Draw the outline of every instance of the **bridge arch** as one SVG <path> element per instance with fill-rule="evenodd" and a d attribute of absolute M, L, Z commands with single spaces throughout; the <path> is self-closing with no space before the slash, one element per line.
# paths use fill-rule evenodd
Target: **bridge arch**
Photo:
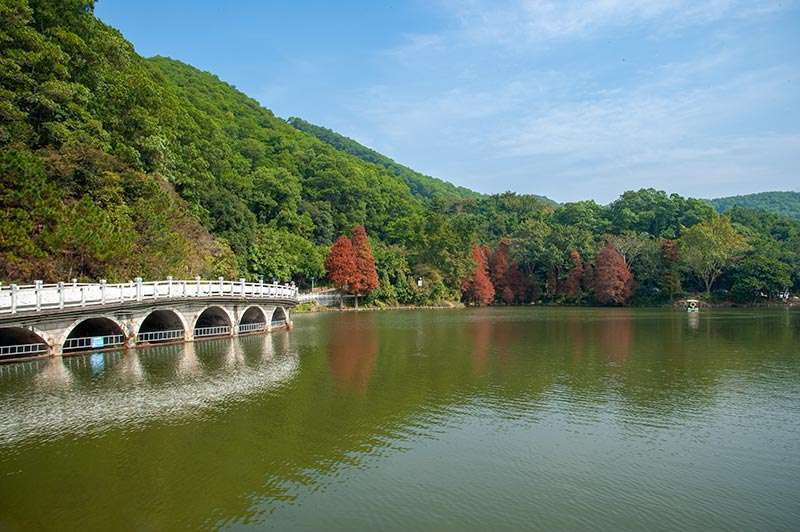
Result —
<path fill-rule="evenodd" d="M 231 333 L 234 322 L 229 312 L 222 306 L 213 305 L 205 308 L 198 314 L 193 327 L 193 334 L 194 338 L 216 336 L 227 336 Z"/>
<path fill-rule="evenodd" d="M 156 309 L 147 314 L 140 324 L 136 333 L 136 342 L 158 343 L 163 342 L 181 340 L 185 337 L 188 328 L 186 320 L 182 314 L 176 310 L 170 309 Z"/>
<path fill-rule="evenodd" d="M 283 327 L 288 325 L 288 313 L 284 307 L 278 306 L 273 310 L 272 315 L 270 321 L 271 328 Z"/>
<path fill-rule="evenodd" d="M 261 306 L 257 305 L 248 306 L 241 315 L 238 326 L 240 335 L 254 332 L 260 332 L 266 330 L 268 326 L 267 319 L 267 314 Z"/>
<path fill-rule="evenodd" d="M 95 315 L 78 319 L 64 331 L 64 340 L 62 349 L 64 352 L 85 351 L 106 348 L 118 348 L 124 346 L 127 338 L 125 326 L 115 318 L 110 316 Z"/>
<path fill-rule="evenodd" d="M 0 327 L 0 360 L 7 359 L 47 355 L 49 352 L 49 347 L 44 334 L 31 327 Z"/>

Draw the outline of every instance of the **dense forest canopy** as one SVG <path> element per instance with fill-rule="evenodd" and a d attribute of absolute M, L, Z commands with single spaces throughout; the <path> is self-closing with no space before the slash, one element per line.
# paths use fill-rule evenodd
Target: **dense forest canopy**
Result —
<path fill-rule="evenodd" d="M 305 287 L 313 280 L 325 282 L 325 264 L 333 242 L 362 225 L 369 236 L 378 281 L 368 295 L 372 302 L 428 304 L 459 299 L 472 303 L 597 302 L 608 304 L 660 303 L 693 291 L 748 302 L 800 288 L 800 220 L 736 205 L 720 217 L 710 203 L 650 189 L 627 192 L 608 206 L 589 201 L 558 204 L 538 196 L 513 194 L 481 195 L 409 169 L 345 137 L 295 118 L 287 122 L 213 75 L 166 57 L 142 58 L 118 32 L 95 19 L 90 0 L 3 0 L 0 6 L 0 269 L 2 283 L 43 279 L 126 280 L 138 275 L 148 278 L 201 275 L 292 280 Z"/>
<path fill-rule="evenodd" d="M 786 191 L 772 191 L 759 193 L 726 197 L 711 200 L 711 202 L 718 212 L 724 213 L 737 206 L 755 209 L 787 216 L 796 219 L 800 220 L 800 192 Z"/>
<path fill-rule="evenodd" d="M 481 195 L 467 188 L 457 186 L 445 181 L 419 173 L 381 154 L 329 129 L 312 124 L 297 117 L 291 117 L 287 120 L 292 126 L 317 138 L 337 149 L 355 156 L 362 160 L 382 167 L 403 180 L 409 187 L 413 194 L 425 200 L 477 198 Z"/>

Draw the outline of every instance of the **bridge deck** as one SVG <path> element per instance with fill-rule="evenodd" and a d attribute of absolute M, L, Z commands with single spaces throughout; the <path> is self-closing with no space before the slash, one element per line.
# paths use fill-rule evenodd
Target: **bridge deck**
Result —
<path fill-rule="evenodd" d="M 33 285 L 12 285 L 0 287 L 0 316 L 21 313 L 35 313 L 72 308 L 80 308 L 109 305 L 120 306 L 139 303 L 145 301 L 207 298 L 220 297 L 271 300 L 288 300 L 297 301 L 298 291 L 294 285 L 268 284 L 262 282 L 256 283 L 249 283 L 242 279 L 238 281 L 226 281 L 221 278 L 215 281 L 201 280 L 174 280 L 169 278 L 163 281 L 144 282 L 139 278 L 128 283 L 108 284 L 104 282 L 96 283 L 74 283 L 43 284 L 39 282 Z"/>

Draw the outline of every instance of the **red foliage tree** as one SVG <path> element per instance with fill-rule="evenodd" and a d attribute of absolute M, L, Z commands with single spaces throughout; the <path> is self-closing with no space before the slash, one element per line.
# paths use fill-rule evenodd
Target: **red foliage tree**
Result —
<path fill-rule="evenodd" d="M 490 277 L 497 296 L 506 304 L 512 304 L 524 300 L 528 286 L 524 274 L 520 271 L 519 267 L 515 262 L 511 262 L 509 258 L 509 243 L 508 239 L 502 238 L 497 247 L 490 257 L 489 262 Z"/>
<path fill-rule="evenodd" d="M 352 242 L 346 235 L 342 235 L 336 241 L 331 248 L 325 264 L 328 277 L 335 287 L 343 291 L 351 291 L 357 280 L 357 267 L 356 254 Z"/>
<path fill-rule="evenodd" d="M 352 244 L 355 252 L 356 264 L 356 276 L 353 284 L 352 291 L 357 295 L 366 295 L 379 287 L 379 282 L 374 260 L 366 231 L 363 225 L 358 225 L 353 229 Z"/>
<path fill-rule="evenodd" d="M 600 304 L 613 304 L 620 305 L 625 303 L 632 293 L 633 277 L 621 254 L 612 245 L 608 244 L 597 254 L 594 280 L 595 296 Z"/>
<path fill-rule="evenodd" d="M 472 275 L 462 283 L 462 292 L 465 298 L 477 305 L 488 305 L 494 300 L 495 290 L 487 272 L 486 250 L 477 245 L 473 245 L 472 254 L 474 265 L 474 270 Z"/>
<path fill-rule="evenodd" d="M 513 290 L 510 285 L 510 279 L 509 277 L 510 269 L 508 257 L 508 242 L 503 238 L 496 249 L 491 255 L 489 262 L 490 277 L 496 292 L 505 303 L 509 304 L 513 302 L 515 296 Z"/>
<path fill-rule="evenodd" d="M 489 260 L 489 270 L 494 287 L 497 292 L 502 292 L 504 288 L 508 287 L 508 243 L 505 239 L 500 241 Z"/>
<path fill-rule="evenodd" d="M 577 250 L 573 250 L 570 254 L 570 259 L 573 265 L 563 286 L 564 293 L 571 298 L 577 298 L 580 296 L 584 272 L 584 267 L 582 257 Z"/>
<path fill-rule="evenodd" d="M 679 258 L 679 253 L 677 244 L 675 240 L 670 240 L 668 239 L 663 241 L 662 246 L 662 257 L 665 262 L 669 264 L 676 263 Z"/>
<path fill-rule="evenodd" d="M 531 284 L 519 268 L 516 263 L 512 263 L 509 268 L 508 279 L 509 287 L 514 296 L 514 302 L 522 303 L 526 301 L 528 289 Z"/>

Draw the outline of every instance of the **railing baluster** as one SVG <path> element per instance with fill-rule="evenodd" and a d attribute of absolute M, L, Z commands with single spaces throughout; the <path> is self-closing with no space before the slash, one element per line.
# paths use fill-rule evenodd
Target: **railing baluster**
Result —
<path fill-rule="evenodd" d="M 41 293 L 43 281 L 41 280 L 36 280 L 35 283 L 35 290 L 36 306 L 36 310 L 39 311 L 41 310 Z"/>
<path fill-rule="evenodd" d="M 16 311 L 18 302 L 18 285 L 12 283 L 11 288 L 11 313 L 15 315 Z"/>

